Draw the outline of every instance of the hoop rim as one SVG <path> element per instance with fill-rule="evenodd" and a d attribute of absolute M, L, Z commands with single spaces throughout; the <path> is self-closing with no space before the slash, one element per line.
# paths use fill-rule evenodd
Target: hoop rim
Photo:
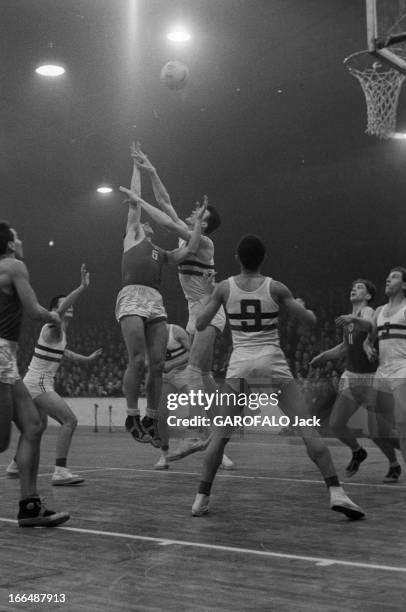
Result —
<path fill-rule="evenodd" d="M 351 68 L 348 64 L 351 60 L 360 56 L 362 56 L 367 55 L 372 56 L 372 52 L 367 49 L 365 49 L 360 51 L 354 52 L 347 56 L 343 61 L 344 67 L 345 65 L 348 69 L 352 69 Z"/>

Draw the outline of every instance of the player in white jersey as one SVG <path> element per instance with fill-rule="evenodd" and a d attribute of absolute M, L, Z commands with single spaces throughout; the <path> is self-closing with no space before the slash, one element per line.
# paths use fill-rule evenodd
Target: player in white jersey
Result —
<path fill-rule="evenodd" d="M 406 463 L 406 268 L 396 267 L 391 270 L 386 281 L 385 292 L 388 298 L 388 303 L 376 310 L 373 322 L 373 328 L 364 346 L 370 358 L 375 360 L 376 354 L 373 344 L 377 336 L 379 345 L 379 365 L 375 375 L 374 384 L 377 391 L 377 408 L 380 414 L 391 414 L 391 402 L 394 401 L 395 420 L 400 447 L 403 458 Z"/>
<path fill-rule="evenodd" d="M 89 274 L 83 264 L 81 270 L 81 281 L 79 286 L 67 296 L 63 295 L 56 296 L 51 300 L 50 311 L 54 311 L 60 316 L 62 323 L 60 329 L 50 324 L 45 324 L 42 328 L 34 349 L 34 353 L 23 382 L 28 390 L 39 412 L 45 429 L 48 416 L 57 421 L 60 425 L 57 437 L 56 448 L 56 461 L 52 481 L 52 485 L 76 485 L 84 482 L 83 478 L 70 472 L 67 467 L 67 458 L 73 435 L 77 425 L 77 418 L 68 405 L 54 389 L 55 376 L 63 357 L 72 360 L 84 363 L 94 360 L 101 354 L 102 350 L 98 349 L 89 356 L 85 356 L 66 349 L 66 331 L 73 314 L 73 305 L 90 284 Z M 9 477 L 19 477 L 18 469 L 15 459 L 8 466 L 6 471 Z"/>
<path fill-rule="evenodd" d="M 168 340 L 166 350 L 166 355 L 162 380 L 162 391 L 161 406 L 159 412 L 158 427 L 161 444 L 161 456 L 155 466 L 156 470 L 164 470 L 169 469 L 168 458 L 170 431 L 167 420 L 169 414 L 168 407 L 168 398 L 169 394 L 177 394 L 187 389 L 187 379 L 185 373 L 185 369 L 188 362 L 189 350 L 189 339 L 187 334 L 181 326 L 173 324 L 167 324 L 168 334 Z"/>
<path fill-rule="evenodd" d="M 240 274 L 221 282 L 213 293 L 209 302 L 197 318 L 197 330 L 204 329 L 221 305 L 225 306 L 231 325 L 233 344 L 233 350 L 227 372 L 225 390 L 237 399 L 241 390 L 241 382 L 256 391 L 273 389 L 277 394 L 279 407 L 289 418 L 304 440 L 310 459 L 316 464 L 323 476 L 330 493 L 330 508 L 354 519 L 364 518 L 364 512 L 348 498 L 340 485 L 329 450 L 320 437 L 316 427 L 311 427 L 307 408 L 289 369 L 286 359 L 280 347 L 278 328 L 279 309 L 283 310 L 303 323 L 313 326 L 316 322 L 315 315 L 294 299 L 290 291 L 285 285 L 261 274 L 260 270 L 266 251 L 264 244 L 255 236 L 245 236 L 238 245 L 237 256 L 241 270 Z M 193 516 L 200 516 L 208 512 L 211 487 L 225 447 L 234 428 L 223 420 L 215 430 L 204 459 L 202 479 L 192 509 Z M 241 410 L 239 402 L 228 401 L 219 408 L 222 418 L 240 416 Z"/>
<path fill-rule="evenodd" d="M 186 368 L 188 363 L 190 344 L 189 337 L 185 330 L 181 326 L 173 324 L 168 324 L 168 340 L 166 352 L 166 356 L 162 381 L 163 382 L 161 406 L 159 413 L 158 425 L 161 443 L 161 456 L 155 466 L 156 470 L 165 470 L 169 468 L 169 462 L 171 458 L 168 454 L 169 448 L 170 428 L 167 420 L 169 415 L 168 404 L 168 399 L 171 397 L 187 392 L 188 388 L 188 380 Z M 227 461 L 223 460 L 221 466 L 224 469 L 231 469 Z M 176 411 L 170 414 L 176 415 Z M 196 447 L 196 451 L 201 450 Z"/>
<path fill-rule="evenodd" d="M 214 206 L 208 205 L 202 223 L 202 234 L 198 249 L 193 256 L 183 261 L 179 268 L 179 279 L 188 305 L 189 317 L 186 329 L 192 339 L 187 370 L 189 392 L 198 391 L 203 389 L 207 392 L 214 392 L 217 386 L 211 374 L 215 336 L 224 330 L 226 320 L 223 307 L 215 314 L 206 329 L 198 332 L 195 325 L 197 314 L 210 298 L 215 286 L 214 245 L 209 235 L 220 226 L 220 217 Z M 155 198 L 165 215 L 159 210 L 144 201 L 139 203 L 153 220 L 179 237 L 181 245 L 189 241 L 198 209 L 198 205 L 184 221 L 179 218 L 171 202 L 170 197 L 155 168 L 147 157 L 138 147 L 133 156 L 138 166 L 150 175 Z M 209 431 L 205 430 L 206 439 L 186 440 L 170 457 L 172 461 L 182 458 L 198 450 L 203 450 L 207 447 Z M 223 463 L 231 469 L 233 465 L 226 455 Z M 202 199 L 207 203 L 207 196 Z M 169 222 L 166 215 L 170 217 Z"/>

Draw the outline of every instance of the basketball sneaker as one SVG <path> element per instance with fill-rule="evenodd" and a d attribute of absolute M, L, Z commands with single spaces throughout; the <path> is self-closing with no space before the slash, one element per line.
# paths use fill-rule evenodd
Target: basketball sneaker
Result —
<path fill-rule="evenodd" d="M 365 517 L 365 512 L 350 499 L 345 493 L 342 487 L 329 487 L 330 495 L 330 508 L 335 511 L 345 514 L 349 518 L 353 520 L 357 520 L 361 519 Z"/>
<path fill-rule="evenodd" d="M 69 520 L 70 516 L 67 512 L 57 512 L 47 509 L 43 500 L 38 497 L 32 497 L 20 501 L 19 504 L 18 523 L 20 527 L 53 527 L 61 524 Z"/>
<path fill-rule="evenodd" d="M 357 473 L 359 469 L 360 465 L 367 457 L 367 453 L 363 447 L 352 453 L 352 458 L 350 462 L 346 468 L 346 473 L 347 477 L 351 477 Z"/>
<path fill-rule="evenodd" d="M 12 478 L 14 479 L 19 478 L 19 472 L 17 464 L 15 460 L 12 460 L 6 469 L 6 473 L 7 477 Z"/>
<path fill-rule="evenodd" d="M 198 493 L 192 506 L 192 516 L 203 516 L 209 512 L 209 503 L 210 497 L 204 494 Z"/>
<path fill-rule="evenodd" d="M 207 444 L 206 440 L 202 440 L 199 438 L 189 438 L 182 440 L 178 448 L 175 452 L 168 455 L 166 460 L 169 462 L 176 461 L 184 458 L 196 452 L 202 451 L 207 448 Z"/>
<path fill-rule="evenodd" d="M 169 469 L 169 465 L 165 456 L 163 455 L 162 454 L 158 461 L 154 466 L 154 469 L 157 470 L 164 471 L 162 470 L 167 470 Z"/>
<path fill-rule="evenodd" d="M 156 448 L 160 448 L 162 443 L 159 436 L 158 427 L 158 423 L 157 419 L 154 419 L 146 415 L 142 418 L 141 423 L 141 427 L 150 438 L 149 443 Z"/>
<path fill-rule="evenodd" d="M 142 426 L 141 421 L 139 415 L 128 415 L 125 422 L 125 427 L 128 432 L 131 433 L 132 437 L 138 442 L 143 443 L 150 443 L 152 437 L 146 432 Z"/>
<path fill-rule="evenodd" d="M 233 470 L 234 468 L 235 467 L 233 462 L 224 454 L 223 453 L 222 461 L 220 465 L 220 468 L 224 470 Z"/>
<path fill-rule="evenodd" d="M 67 468 L 56 466 L 54 473 L 52 477 L 51 482 L 53 486 L 72 486 L 77 485 L 83 483 L 85 479 L 78 475 L 71 473 Z"/>
<path fill-rule="evenodd" d="M 390 467 L 388 472 L 384 478 L 383 481 L 385 483 L 397 483 L 399 480 L 401 473 L 401 466 L 400 465 L 396 466 Z"/>

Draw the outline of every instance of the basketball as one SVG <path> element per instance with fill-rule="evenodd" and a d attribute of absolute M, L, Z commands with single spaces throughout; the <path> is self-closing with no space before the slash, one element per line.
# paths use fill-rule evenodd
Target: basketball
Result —
<path fill-rule="evenodd" d="M 160 79 L 161 83 L 171 90 L 180 90 L 184 88 L 189 78 L 189 71 L 188 67 L 184 64 L 178 61 L 168 61 L 163 67 L 160 74 Z"/>

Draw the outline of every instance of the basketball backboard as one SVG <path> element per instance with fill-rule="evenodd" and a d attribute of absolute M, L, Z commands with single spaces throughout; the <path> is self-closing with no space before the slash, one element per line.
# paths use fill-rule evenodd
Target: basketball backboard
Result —
<path fill-rule="evenodd" d="M 366 0 L 367 34 L 368 50 L 385 63 L 406 74 L 406 0 Z"/>

